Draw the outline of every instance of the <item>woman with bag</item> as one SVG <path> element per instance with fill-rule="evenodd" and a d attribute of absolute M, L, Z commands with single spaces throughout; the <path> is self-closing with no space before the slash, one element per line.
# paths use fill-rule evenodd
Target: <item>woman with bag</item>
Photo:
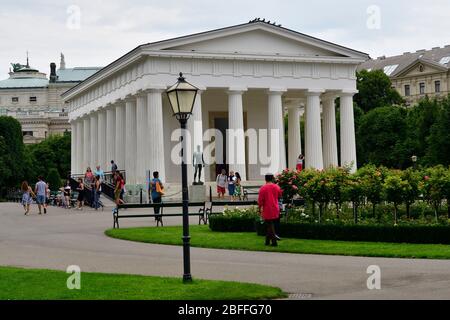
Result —
<path fill-rule="evenodd" d="M 150 182 L 150 188 L 151 198 L 153 203 L 161 203 L 162 201 L 162 195 L 164 195 L 164 188 L 162 183 L 160 179 L 159 178 L 159 173 L 160 172 L 157 171 L 153 172 L 153 178 Z M 160 207 L 156 206 L 155 208 L 154 206 L 154 214 L 159 216 L 160 212 Z M 155 221 L 160 221 L 160 217 L 155 217 Z"/>

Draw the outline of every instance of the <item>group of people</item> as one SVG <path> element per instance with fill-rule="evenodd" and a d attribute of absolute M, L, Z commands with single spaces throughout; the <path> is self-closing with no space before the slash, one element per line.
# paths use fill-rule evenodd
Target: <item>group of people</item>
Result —
<path fill-rule="evenodd" d="M 228 193 L 230 197 L 230 200 L 241 200 L 243 189 L 241 183 L 241 177 L 239 173 L 231 170 L 227 176 L 226 169 L 222 169 L 220 174 L 217 175 L 216 179 L 217 189 L 217 193 L 219 198 L 225 198 L 226 189 L 228 189 Z"/>

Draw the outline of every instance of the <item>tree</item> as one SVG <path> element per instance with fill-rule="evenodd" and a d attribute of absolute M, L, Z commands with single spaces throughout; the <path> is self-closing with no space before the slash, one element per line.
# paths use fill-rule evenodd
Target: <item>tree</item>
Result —
<path fill-rule="evenodd" d="M 398 219 L 398 207 L 403 201 L 405 194 L 409 192 L 410 186 L 407 182 L 402 179 L 401 175 L 401 171 L 396 170 L 392 170 L 389 176 L 387 176 L 383 184 L 383 194 L 385 199 L 389 202 L 393 203 L 394 207 L 394 225 L 397 225 Z"/>
<path fill-rule="evenodd" d="M 0 164 L 1 168 L 0 183 L 0 188 L 1 195 L 4 195 L 7 188 L 16 187 L 20 184 L 20 180 L 23 179 L 24 171 L 24 148 L 22 131 L 20 123 L 14 118 L 7 116 L 0 116 Z"/>
<path fill-rule="evenodd" d="M 400 105 L 404 103 L 404 101 L 400 95 L 392 86 L 392 84 L 388 76 L 381 70 L 377 70 L 371 71 L 363 70 L 357 73 L 357 85 L 358 93 L 355 95 L 354 100 L 358 106 L 366 112 L 367 112 L 373 109 L 390 105 Z"/>
<path fill-rule="evenodd" d="M 28 174 L 30 180 L 36 179 L 38 175 L 48 176 L 52 168 L 56 168 L 60 177 L 66 177 L 68 172 L 70 171 L 70 154 L 71 150 L 70 143 L 70 134 L 65 134 L 63 135 L 52 135 L 40 143 L 27 146 L 26 150 L 28 154 L 29 167 Z"/>
<path fill-rule="evenodd" d="M 362 117 L 357 136 L 357 144 L 358 160 L 359 166 L 370 163 L 378 166 L 381 165 L 393 168 L 401 168 L 405 166 L 410 157 L 404 149 L 404 141 L 406 133 L 406 121 L 405 123 L 406 110 L 398 107 L 382 107 L 370 111 Z"/>
<path fill-rule="evenodd" d="M 59 174 L 57 169 L 55 168 L 50 168 L 47 176 L 47 180 L 46 180 L 50 187 L 50 189 L 57 190 L 61 187 L 61 177 Z"/>
<path fill-rule="evenodd" d="M 421 100 L 420 100 L 418 104 L 408 110 L 406 120 L 406 136 L 404 145 L 406 153 L 409 155 L 409 160 L 412 155 L 418 156 L 418 164 L 425 166 L 429 165 L 430 160 L 427 154 L 429 147 L 429 143 L 428 141 L 432 127 L 436 122 L 439 117 L 441 108 L 442 110 L 441 104 L 437 99 L 431 100 L 427 97 Z"/>
<path fill-rule="evenodd" d="M 429 136 L 426 140 L 428 145 L 427 159 L 429 165 L 436 165 L 441 164 L 446 166 L 450 165 L 450 97 L 442 100 L 441 103 L 441 109 L 440 109 L 436 120 L 431 127 Z"/>

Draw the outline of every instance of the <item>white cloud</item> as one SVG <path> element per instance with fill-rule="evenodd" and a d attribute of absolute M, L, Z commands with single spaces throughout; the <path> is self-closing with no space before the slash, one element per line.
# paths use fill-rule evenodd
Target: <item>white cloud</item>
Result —
<path fill-rule="evenodd" d="M 283 0 L 278 1 L 230 0 L 222 2 L 205 0 L 169 0 L 163 1 L 147 0 L 111 1 L 93 0 L 15 0 L 3 1 L 0 10 L 0 29 L 2 33 L 0 45 L 0 79 L 6 78 L 10 62 L 25 62 L 25 51 L 30 50 L 30 64 L 48 74 L 49 62 L 59 62 L 59 53 L 64 51 L 68 66 L 104 66 L 111 62 L 140 44 L 246 22 L 256 17 L 264 17 L 282 24 L 286 27 L 368 53 L 372 56 L 400 54 L 405 51 L 411 51 L 449 44 L 446 30 L 450 29 L 450 20 L 447 16 L 450 11 L 450 2 L 443 0 L 428 2 L 413 0 L 386 1 L 352 0 L 338 2 L 330 0 L 315 1 Z M 371 5 L 378 5 L 381 11 L 381 28 L 377 30 L 367 29 L 367 8 Z M 67 8 L 71 5 L 78 5 L 81 11 L 80 29 L 69 30 L 66 25 L 68 17 Z"/>

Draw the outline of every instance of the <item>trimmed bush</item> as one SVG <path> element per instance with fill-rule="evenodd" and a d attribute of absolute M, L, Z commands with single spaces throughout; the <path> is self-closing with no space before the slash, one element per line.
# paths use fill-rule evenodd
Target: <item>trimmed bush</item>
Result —
<path fill-rule="evenodd" d="M 212 215 L 209 219 L 209 226 L 212 231 L 229 232 L 255 232 L 255 225 L 256 221 L 255 217 L 242 217 L 232 216 L 216 215 Z"/>
<path fill-rule="evenodd" d="M 397 226 L 383 225 L 355 225 L 333 224 L 316 224 L 294 223 L 281 223 L 278 232 L 281 237 L 289 238 L 308 239 L 333 240 L 348 241 L 365 241 L 384 242 L 407 243 L 440 244 L 450 244 L 450 226 L 423 226 L 401 225 Z M 258 235 L 265 235 L 264 225 L 256 224 L 257 231 Z"/>

